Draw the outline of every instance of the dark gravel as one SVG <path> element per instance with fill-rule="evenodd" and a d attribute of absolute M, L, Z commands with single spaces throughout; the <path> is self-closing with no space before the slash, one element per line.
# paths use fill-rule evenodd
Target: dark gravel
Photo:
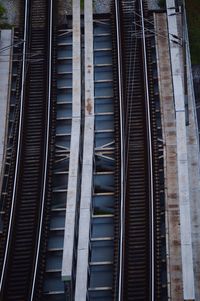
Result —
<path fill-rule="evenodd" d="M 5 7 L 6 11 L 6 18 L 5 22 L 10 24 L 13 25 L 17 25 L 19 21 L 19 0 L 0 0 L 0 4 L 1 4 Z"/>

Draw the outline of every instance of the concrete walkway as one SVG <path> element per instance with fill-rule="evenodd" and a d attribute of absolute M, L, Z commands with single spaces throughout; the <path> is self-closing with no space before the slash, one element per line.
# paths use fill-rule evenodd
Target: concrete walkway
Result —
<path fill-rule="evenodd" d="M 180 221 L 181 243 L 182 272 L 183 276 L 183 300 L 195 300 L 194 277 L 193 257 L 192 242 L 191 214 L 190 211 L 191 206 L 190 199 L 189 176 L 188 156 L 187 141 L 186 119 L 185 100 L 183 69 L 182 52 L 183 48 L 180 44 L 174 43 L 171 38 L 171 35 L 178 36 L 178 29 L 177 18 L 175 8 L 175 0 L 167 0 L 167 14 L 170 46 L 170 50 L 172 73 L 173 90 L 174 96 L 176 116 L 176 127 L 177 149 L 178 179 L 179 206 L 180 212 Z"/>
<path fill-rule="evenodd" d="M 10 30 L 2 30 L 1 32 L 0 49 L 0 188 L 1 190 L 3 175 L 3 171 L 4 159 L 7 135 L 7 127 L 9 112 L 10 91 L 11 69 L 11 59 L 12 49 L 13 48 L 9 47 L 12 43 L 12 31 Z"/>
<path fill-rule="evenodd" d="M 193 96 L 193 89 L 191 85 L 191 81 L 189 78 L 188 83 L 188 97 L 189 119 L 189 124 L 187 134 L 188 153 L 189 173 L 190 198 L 191 208 L 190 206 L 191 214 L 191 218 L 192 222 L 191 223 L 193 256 L 194 276 L 195 296 L 195 300 L 200 300 L 200 169 L 199 171 L 200 166 L 199 149 L 198 130 L 198 126 L 196 122 L 195 106 L 195 102 Z"/>
<path fill-rule="evenodd" d="M 85 120 L 84 131 L 83 154 L 82 172 L 81 195 L 80 206 L 79 231 L 77 257 L 76 283 L 75 292 L 75 301 L 85 301 L 87 298 L 88 262 L 89 250 L 91 206 L 92 192 L 93 168 L 94 138 L 94 88 L 93 43 L 93 2 L 90 0 L 85 0 L 84 5 L 84 27 L 85 31 L 84 34 L 85 56 Z"/>
<path fill-rule="evenodd" d="M 195 300 L 200 300 L 200 151 L 199 136 L 196 107 L 192 75 L 192 71 L 190 53 L 188 33 L 186 14 L 184 13 L 185 38 L 186 54 L 187 77 L 188 97 L 189 121 L 189 125 L 187 129 L 188 160 L 189 166 L 189 174 L 190 196 L 191 209 L 192 227 L 192 238 L 193 256 L 194 274 L 195 296 Z"/>
<path fill-rule="evenodd" d="M 183 299 L 182 273 L 181 252 L 180 223 L 179 196 L 178 198 L 178 181 L 177 172 L 178 174 L 177 157 L 176 123 L 172 81 L 171 67 L 170 62 L 169 45 L 167 33 L 167 21 L 166 14 L 162 13 L 154 13 L 155 29 L 158 34 L 156 37 L 156 46 L 158 70 L 159 87 L 163 138 L 164 156 L 165 192 L 166 227 L 167 264 L 168 276 L 168 295 L 170 300 L 182 301 Z"/>
<path fill-rule="evenodd" d="M 174 0 L 167 0 L 167 9 L 168 29 L 166 22 L 166 15 L 161 13 L 154 15 L 156 31 L 160 34 L 156 36 L 160 96 L 162 117 L 164 148 L 165 166 L 166 200 L 166 228 L 168 279 L 168 292 L 170 300 L 200 300 L 200 255 L 199 251 L 200 245 L 200 191 L 199 150 L 198 131 L 192 83 L 190 58 L 186 25 L 185 31 L 184 44 L 182 41 L 182 20 L 184 20 L 184 14 L 180 15 L 175 15 Z M 187 119 L 187 108 L 184 101 L 188 99 L 189 117 L 189 125 L 186 121 Z M 184 54 L 186 50 L 186 63 L 187 69 L 184 70 Z M 169 28 L 169 44 L 167 37 L 167 31 Z M 187 82 L 184 76 L 186 70 L 187 76 Z M 171 67 L 169 63 L 171 60 Z"/>
<path fill-rule="evenodd" d="M 79 189 L 78 184 L 79 174 L 79 157 L 80 135 L 81 113 L 81 50 L 80 13 L 80 0 L 73 0 L 73 54 L 72 52 L 73 59 L 73 80 L 72 103 L 72 128 L 71 132 L 70 155 L 69 169 L 68 184 L 67 201 L 66 212 L 65 224 L 64 245 L 63 253 L 62 272 L 62 280 L 70 282 L 73 281 L 74 257 L 74 249 L 75 235 L 77 208 L 77 194 Z"/>

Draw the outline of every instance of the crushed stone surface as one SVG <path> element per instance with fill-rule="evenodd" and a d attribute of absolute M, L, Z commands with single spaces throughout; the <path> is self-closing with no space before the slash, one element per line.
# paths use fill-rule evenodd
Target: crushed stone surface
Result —
<path fill-rule="evenodd" d="M 111 0 L 93 0 L 94 4 L 94 13 L 109 13 L 110 11 L 111 4 Z"/>
<path fill-rule="evenodd" d="M 6 17 L 5 22 L 16 26 L 20 23 L 19 22 L 20 0 L 0 0 L 0 4 L 1 4 L 5 7 L 6 11 Z M 58 0 L 59 24 L 64 23 L 65 23 L 66 14 L 68 15 L 72 15 L 72 1 L 74 0 Z M 102 13 L 109 13 L 110 11 L 111 0 L 92 0 L 93 2 L 94 12 L 95 14 Z"/>
<path fill-rule="evenodd" d="M 19 21 L 19 0 L 0 0 L 0 4 L 1 4 L 5 7 L 6 11 L 6 17 L 5 22 L 10 24 L 13 25 L 18 25 Z"/>
<path fill-rule="evenodd" d="M 94 13 L 96 14 L 100 13 L 109 13 L 110 11 L 111 0 L 93 0 Z M 61 18 L 60 22 L 62 22 L 62 18 L 64 21 L 64 16 L 65 14 L 70 15 L 72 14 L 72 1 L 74 0 L 67 0 L 69 1 L 63 0 L 59 0 L 58 5 L 59 14 Z"/>

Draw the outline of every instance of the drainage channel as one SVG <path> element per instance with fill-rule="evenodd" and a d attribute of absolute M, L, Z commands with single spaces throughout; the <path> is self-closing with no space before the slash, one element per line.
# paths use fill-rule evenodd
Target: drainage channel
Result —
<path fill-rule="evenodd" d="M 114 245 L 114 180 L 115 158 L 114 125 L 113 83 L 112 60 L 112 49 L 111 26 L 110 18 L 106 17 L 94 20 L 94 94 L 95 116 L 94 149 L 93 180 L 93 192 L 91 208 L 91 218 L 89 252 L 89 263 L 88 300 L 112 300 L 113 267 Z"/>
<path fill-rule="evenodd" d="M 51 300 L 62 301 L 66 300 L 64 284 L 61 277 L 64 235 L 65 219 L 68 181 L 69 163 L 70 151 L 71 129 L 72 107 L 72 32 L 70 19 L 68 22 L 68 29 L 59 29 L 57 36 L 57 86 L 56 125 L 55 148 L 55 156 L 53 170 L 53 179 L 52 186 L 53 194 L 51 208 L 51 213 L 49 234 L 46 259 L 46 267 L 44 280 L 43 295 L 42 300 Z"/>

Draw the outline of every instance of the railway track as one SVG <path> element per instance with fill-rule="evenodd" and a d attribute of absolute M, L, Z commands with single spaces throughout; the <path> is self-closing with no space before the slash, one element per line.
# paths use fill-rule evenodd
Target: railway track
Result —
<path fill-rule="evenodd" d="M 115 213 L 115 258 L 114 281 L 114 298 L 126 300 L 166 300 L 166 279 L 162 281 L 161 273 L 165 279 L 166 272 L 164 251 L 165 243 L 162 239 L 161 230 L 164 226 L 163 189 L 163 161 L 158 159 L 159 149 L 158 140 L 162 141 L 162 135 L 160 130 L 159 109 L 159 98 L 155 96 L 155 89 L 156 85 L 153 77 L 151 39 L 147 28 L 151 27 L 150 33 L 154 32 L 152 23 L 147 20 L 148 16 L 147 1 L 130 0 L 132 1 L 123 1 L 119 4 L 115 1 L 113 26 L 115 38 L 114 44 L 117 51 L 114 59 L 115 73 L 115 82 L 121 82 L 121 88 L 116 84 L 115 93 L 118 104 L 115 111 L 122 126 L 116 125 L 118 148 L 121 147 L 121 154 L 124 153 L 125 162 L 119 152 L 116 161 L 118 168 L 118 174 L 124 175 L 124 179 L 118 176 L 116 184 L 119 192 L 118 201 Z M 123 100 L 123 105 L 120 104 L 120 96 Z M 123 116 L 120 118 L 120 105 Z M 119 185 L 124 182 L 124 187 Z M 122 165 L 124 163 L 124 170 Z"/>
<path fill-rule="evenodd" d="M 13 61 L 12 66 L 12 78 L 11 76 L 12 85 L 10 95 L 10 108 L 8 122 L 8 132 L 6 146 L 6 157 L 5 161 L 4 174 L 2 183 L 1 198 L 0 204 L 1 208 L 0 212 L 1 228 L 1 234 L 4 239 L 3 224 L 3 218 L 5 223 L 5 216 L 7 212 L 9 206 L 7 206 L 7 202 L 10 196 L 10 192 L 8 187 L 11 187 L 13 180 L 13 176 L 9 176 L 14 174 L 13 170 L 15 162 L 16 154 L 16 138 L 17 134 L 18 120 L 20 100 L 20 89 L 21 87 L 19 74 L 21 73 L 22 62 L 21 58 L 22 46 L 21 36 L 19 30 L 14 30 L 14 42 L 15 46 L 13 47 L 12 60 Z M 0 254 L 0 258 L 2 258 L 2 248 L 0 248 L 1 253 Z"/>
<path fill-rule="evenodd" d="M 7 207 L 10 203 L 9 209 L 5 210 L 3 234 L 1 245 L 2 254 L 1 261 L 0 300 L 33 300 L 36 294 L 35 287 L 40 288 L 38 273 L 38 266 L 41 262 L 41 244 L 45 249 L 45 243 L 44 239 L 47 220 L 51 186 L 51 177 L 48 173 L 48 169 L 51 165 L 52 150 L 50 147 L 52 140 L 49 138 L 53 124 L 49 122 L 52 114 L 51 95 L 51 76 L 52 18 L 52 1 L 41 1 L 37 0 L 31 1 L 26 0 L 24 3 L 24 33 L 23 58 L 21 83 L 21 99 L 19 112 L 18 133 L 16 141 L 16 165 L 12 170 L 14 174 L 8 175 L 15 180 L 7 192 L 10 197 L 7 201 Z M 28 54 L 36 56 L 38 55 L 38 59 L 32 60 L 28 59 Z"/>
<path fill-rule="evenodd" d="M 126 177 L 126 192 L 125 215 L 125 237 L 126 241 L 124 245 L 124 264 L 123 287 L 123 299 L 128 300 L 151 300 L 151 294 L 152 288 L 150 283 L 152 279 L 151 274 L 151 262 L 150 258 L 151 238 L 151 231 L 149 231 L 149 226 L 151 221 L 149 197 L 151 192 L 149 188 L 149 171 L 148 152 L 147 128 L 149 126 L 146 111 L 146 107 L 145 82 L 143 66 L 143 59 L 142 55 L 143 51 L 143 41 L 141 37 L 141 27 L 137 26 L 135 22 L 141 23 L 140 18 L 135 18 L 134 11 L 140 12 L 137 2 L 133 1 L 134 9 L 129 6 L 131 3 L 122 2 L 123 18 L 123 29 L 125 32 L 124 38 L 125 48 L 124 54 L 125 66 L 126 87 L 125 85 L 126 110 L 125 114 L 127 122 L 125 126 L 126 138 L 126 165 L 125 169 Z"/>
<path fill-rule="evenodd" d="M 159 99 L 155 95 L 155 82 L 153 77 L 151 40 L 146 35 L 148 15 L 146 1 L 138 0 L 121 1 L 113 1 L 113 13 L 112 34 L 110 15 L 98 16 L 94 17 L 94 117 L 94 152 L 89 247 L 87 296 L 89 300 L 156 300 L 165 300 L 166 295 L 164 239 L 161 239 L 164 222 L 164 207 L 162 145 L 162 134 L 159 121 Z M 18 95 L 21 87 L 21 106 L 18 110 L 18 137 L 16 132 L 12 139 L 13 149 L 11 164 L 8 174 L 8 184 L 4 194 L 6 200 L 2 209 L 3 221 L 3 233 L 0 248 L 2 272 L 0 286 L 0 300 L 66 300 L 67 288 L 61 278 L 65 216 L 68 182 L 72 113 L 72 37 L 71 18 L 68 22 L 69 29 L 58 30 L 52 54 L 52 1 L 26 0 L 25 19 L 22 67 L 22 84 L 17 84 Z M 36 59 L 30 60 L 27 54 L 33 55 Z M 51 59 L 54 64 L 52 73 Z"/>

